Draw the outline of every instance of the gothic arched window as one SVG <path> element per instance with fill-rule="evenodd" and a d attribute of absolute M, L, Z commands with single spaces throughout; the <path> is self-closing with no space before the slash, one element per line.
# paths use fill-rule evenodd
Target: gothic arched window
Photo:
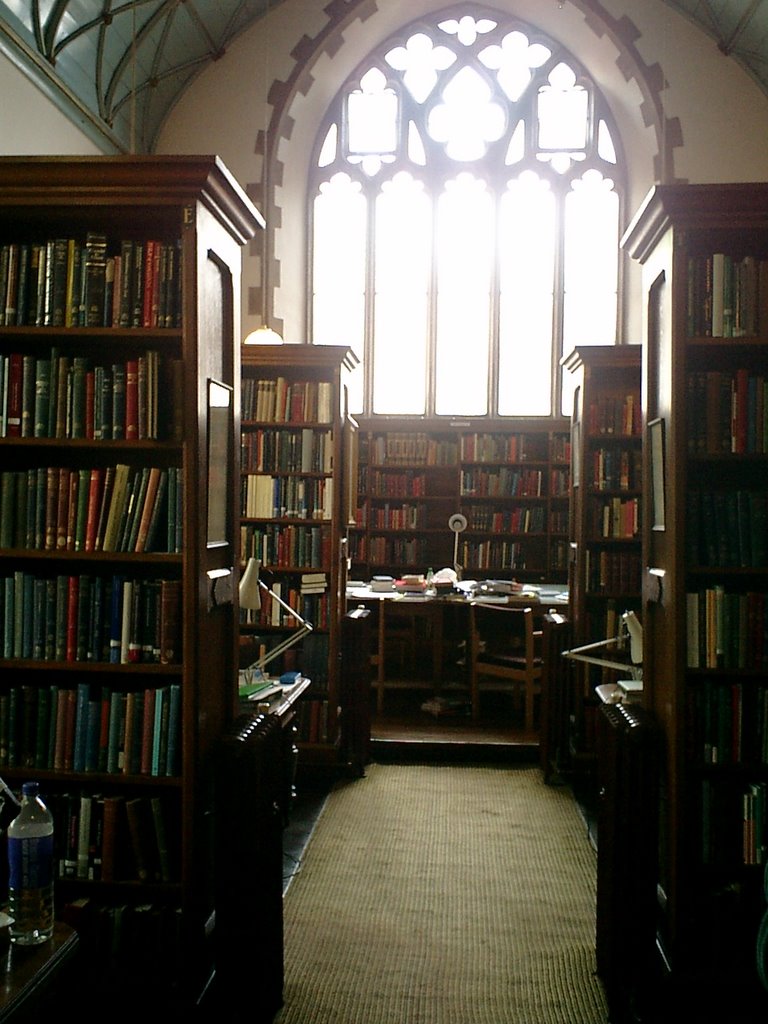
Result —
<path fill-rule="evenodd" d="M 335 97 L 318 138 L 310 181 L 311 268 L 311 335 L 315 343 L 352 345 L 363 365 L 351 411 L 369 415 L 490 416 L 546 416 L 562 414 L 560 358 L 578 344 L 616 344 L 618 312 L 619 216 L 622 181 L 616 134 L 606 103 L 585 71 L 564 48 L 529 25 L 469 6 L 461 18 L 452 14 L 410 25 L 375 51 Z"/>

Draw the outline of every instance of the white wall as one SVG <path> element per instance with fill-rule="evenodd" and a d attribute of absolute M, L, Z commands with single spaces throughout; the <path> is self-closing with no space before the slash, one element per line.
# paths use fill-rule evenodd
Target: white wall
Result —
<path fill-rule="evenodd" d="M 0 155 L 94 155 L 101 152 L 83 131 L 60 111 L 4 54 L 0 53 L 0 148 Z"/>
<path fill-rule="evenodd" d="M 530 0 L 496 0 L 497 7 L 511 11 L 560 40 L 592 72 L 612 107 L 623 140 L 630 175 L 627 219 L 654 183 L 659 137 L 647 124 L 648 102 L 662 102 L 667 121 L 678 119 L 684 144 L 675 150 L 672 172 L 677 179 L 701 182 L 768 179 L 768 99 L 734 61 L 723 56 L 711 39 L 659 0 L 602 0 L 603 23 L 596 17 L 600 4 Z M 157 148 L 164 152 L 218 151 L 244 184 L 260 180 L 260 162 L 253 149 L 258 128 L 265 121 L 265 81 L 274 79 L 287 81 L 295 65 L 290 53 L 302 39 L 309 56 L 302 67 L 302 84 L 288 100 L 289 119 L 277 153 L 282 163 L 282 182 L 275 192 L 280 215 L 264 211 L 274 224 L 274 257 L 280 269 L 275 297 L 275 314 L 283 320 L 286 341 L 304 341 L 306 260 L 306 175 L 317 125 L 334 93 L 366 53 L 396 27 L 426 12 L 447 6 L 437 0 L 392 0 L 366 5 L 364 18 L 350 17 L 335 46 L 307 46 L 326 24 L 325 0 L 286 0 L 271 12 L 268 25 L 256 24 L 191 86 L 169 116 Z M 629 261 L 626 270 L 629 298 L 623 329 L 627 341 L 640 338 L 639 268 Z M 255 253 L 244 260 L 244 294 L 259 283 L 260 263 Z M 652 98 L 641 88 L 641 80 L 660 82 L 659 67 L 667 86 Z M 261 318 L 244 315 L 244 331 L 250 330 Z M 633 49 L 628 61 L 620 45 L 627 39 Z"/>
<path fill-rule="evenodd" d="M 273 225 L 273 263 L 278 272 L 274 314 L 283 321 L 286 341 L 305 341 L 306 219 L 306 175 L 318 123 L 333 95 L 364 55 L 401 23 L 449 5 L 449 0 L 375 0 L 360 6 L 330 38 L 323 35 L 329 25 L 326 0 L 282 0 L 264 21 L 257 23 L 194 81 L 169 114 L 156 149 L 165 153 L 217 152 L 246 188 L 261 180 L 261 161 L 255 150 L 257 132 L 264 125 L 268 109 L 265 97 L 268 81 L 289 82 L 297 69 L 300 73 L 289 93 L 279 141 L 280 180 L 276 188 L 277 211 L 265 210 Z M 672 174 L 678 179 L 698 182 L 768 180 L 768 99 L 732 59 L 724 57 L 712 40 L 660 0 L 546 0 L 495 0 L 498 9 L 509 10 L 562 41 L 596 78 L 617 120 L 630 172 L 628 218 L 654 181 L 659 138 L 649 125 L 648 104 L 660 100 L 667 121 L 678 120 L 684 145 L 674 150 Z M 87 134 L 65 116 L 0 53 L 0 154 L 86 154 L 99 152 Z M 257 309 L 249 316 L 246 296 L 260 284 L 259 246 L 254 244 L 243 255 L 243 334 L 260 321 Z M 629 341 L 641 337 L 638 267 L 627 265 L 629 303 L 623 332 Z M 641 87 L 643 80 L 659 82 L 666 82 L 663 92 L 650 97 Z"/>

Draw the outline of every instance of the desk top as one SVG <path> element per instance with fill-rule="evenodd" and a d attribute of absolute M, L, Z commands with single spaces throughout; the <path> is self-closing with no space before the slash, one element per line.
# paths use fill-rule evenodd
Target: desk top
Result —
<path fill-rule="evenodd" d="M 12 1020 L 15 1014 L 46 992 L 49 985 L 53 983 L 58 973 L 75 954 L 78 942 L 76 932 L 69 926 L 57 920 L 52 938 L 37 946 L 25 947 L 10 944 L 2 953 L 2 972 L 0 984 L 0 1021 Z"/>
<path fill-rule="evenodd" d="M 521 592 L 508 595 L 474 593 L 474 580 L 457 584 L 458 589 L 446 594 L 435 594 L 403 592 L 394 589 L 387 591 L 373 591 L 369 584 L 355 582 L 347 587 L 346 596 L 349 601 L 363 601 L 394 600 L 406 602 L 468 604 L 472 601 L 501 605 L 544 604 L 548 607 L 564 607 L 568 605 L 568 591 L 559 584 L 549 584 L 525 585 Z"/>

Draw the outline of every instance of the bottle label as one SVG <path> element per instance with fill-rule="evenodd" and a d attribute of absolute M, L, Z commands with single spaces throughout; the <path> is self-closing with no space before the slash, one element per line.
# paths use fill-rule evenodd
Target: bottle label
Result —
<path fill-rule="evenodd" d="M 44 837 L 24 838 L 8 837 L 9 885 L 11 889 L 36 889 L 46 887 L 52 883 L 53 846 L 53 834 Z"/>

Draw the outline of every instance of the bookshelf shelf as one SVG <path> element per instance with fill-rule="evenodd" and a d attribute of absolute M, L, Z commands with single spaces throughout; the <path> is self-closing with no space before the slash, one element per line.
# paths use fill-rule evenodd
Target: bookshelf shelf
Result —
<path fill-rule="evenodd" d="M 664 811 L 659 866 L 661 902 L 660 933 L 679 991 L 695 993 L 702 1005 L 728 1008 L 734 999 L 749 999 L 760 1016 L 768 1007 L 754 964 L 759 919 L 766 907 L 759 883 L 766 852 L 765 799 L 768 776 L 766 605 L 768 582 L 765 516 L 768 421 L 765 416 L 765 368 L 768 364 L 768 281 L 766 277 L 768 188 L 762 184 L 660 186 L 651 191 L 624 235 L 623 246 L 641 264 L 646 308 L 643 369 L 645 423 L 663 423 L 662 460 L 650 442 L 645 445 L 643 475 L 649 495 L 663 494 L 663 516 L 643 525 L 644 701 L 657 717 L 664 734 Z"/>
<path fill-rule="evenodd" d="M 221 505 L 231 514 L 236 502 L 234 450 L 221 460 L 222 487 L 209 490 L 208 381 L 223 383 L 239 399 L 239 344 L 235 344 L 242 246 L 261 228 L 261 218 L 217 157 L 9 158 L 0 159 L 0 559 L 2 642 L 0 646 L 0 771 L 12 785 L 38 778 L 54 815 L 58 872 L 55 885 L 57 916 L 70 919 L 93 954 L 94 997 L 129 999 L 120 962 L 105 951 L 120 948 L 122 922 L 153 955 L 158 967 L 146 984 L 191 1006 L 208 981 L 213 962 L 208 924 L 212 914 L 208 766 L 214 744 L 236 712 L 236 601 L 212 600 L 209 572 L 234 575 L 237 541 L 233 520 L 222 543 L 208 544 L 207 513 Z M 168 925 L 158 945 L 160 919 Z"/>
<path fill-rule="evenodd" d="M 460 512 L 468 519 L 468 528 L 459 535 L 458 559 L 465 577 L 514 576 L 522 580 L 564 580 L 566 563 L 559 545 L 566 540 L 569 481 L 568 438 L 565 421 L 483 422 L 448 427 L 443 421 L 397 421 L 387 425 L 374 421 L 360 423 L 359 502 L 351 538 L 354 574 L 364 578 L 383 573 L 390 575 L 453 566 L 454 536 L 447 524 L 452 513 Z"/>
<path fill-rule="evenodd" d="M 344 542 L 348 520 L 346 495 L 351 471 L 346 443 L 355 433 L 356 423 L 346 414 L 346 381 L 358 362 L 350 349 L 342 346 L 270 346 L 248 345 L 242 347 L 242 399 L 240 429 L 240 479 L 239 520 L 241 559 L 259 558 L 262 574 L 271 589 L 314 626 L 313 631 L 270 666 L 270 673 L 298 669 L 312 681 L 303 701 L 301 759 L 304 764 L 333 763 L 341 757 L 343 717 L 339 720 L 336 710 L 340 705 L 338 669 L 341 620 L 345 610 L 346 562 Z M 299 625 L 266 594 L 258 611 L 240 611 L 240 630 L 244 663 L 253 662 L 261 645 L 267 650 Z"/>
<path fill-rule="evenodd" d="M 577 348 L 562 360 L 564 368 L 572 374 L 574 393 L 571 423 L 572 485 L 569 512 L 569 592 L 572 647 L 599 642 L 618 633 L 618 614 L 640 606 L 642 433 L 641 428 L 641 356 L 640 345 Z M 598 705 L 595 686 L 616 680 L 619 672 L 584 663 L 574 664 L 570 676 L 571 757 L 578 772 L 591 773 L 595 766 Z"/>

